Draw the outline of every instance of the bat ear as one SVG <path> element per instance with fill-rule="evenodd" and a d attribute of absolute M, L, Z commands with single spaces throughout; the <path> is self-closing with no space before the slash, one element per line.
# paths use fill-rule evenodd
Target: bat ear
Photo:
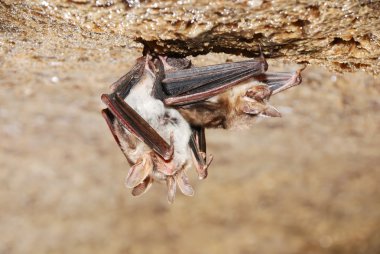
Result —
<path fill-rule="evenodd" d="M 187 196 L 192 196 L 194 195 L 194 191 L 191 185 L 189 184 L 189 180 L 185 172 L 183 170 L 176 175 L 176 180 L 179 187 L 182 193 Z"/>
<path fill-rule="evenodd" d="M 245 95 L 246 96 L 250 98 L 254 99 L 257 101 L 262 101 L 269 98 L 270 97 L 272 92 L 266 84 L 262 84 L 254 86 L 248 90 L 247 91 Z"/>
<path fill-rule="evenodd" d="M 140 185 L 148 176 L 151 171 L 152 173 L 153 167 L 153 162 L 150 156 L 151 155 L 146 155 L 142 158 L 141 158 L 131 167 L 125 180 L 125 184 L 127 188 L 133 188 Z"/>
<path fill-rule="evenodd" d="M 132 193 L 133 196 L 138 196 L 143 194 L 149 189 L 153 182 L 153 178 L 149 176 L 145 178 L 143 182 L 139 184 L 135 187 L 133 188 Z"/>
<path fill-rule="evenodd" d="M 262 114 L 266 116 L 273 117 L 280 117 L 282 116 L 280 112 L 274 107 L 268 104 L 267 104 L 266 108 L 263 110 Z"/>
<path fill-rule="evenodd" d="M 168 176 L 166 180 L 167 185 L 168 189 L 168 195 L 167 197 L 170 204 L 171 202 L 171 205 L 174 201 L 176 192 L 176 181 L 174 177 L 172 176 Z"/>

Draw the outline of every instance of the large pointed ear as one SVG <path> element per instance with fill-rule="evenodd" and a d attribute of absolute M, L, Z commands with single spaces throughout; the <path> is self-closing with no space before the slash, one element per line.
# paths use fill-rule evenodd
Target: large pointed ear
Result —
<path fill-rule="evenodd" d="M 193 196 L 194 194 L 194 190 L 190 184 L 189 185 L 189 180 L 184 170 L 182 170 L 175 176 L 178 186 L 182 193 L 187 196 Z"/>
<path fill-rule="evenodd" d="M 133 188 L 137 186 L 143 182 L 153 170 L 153 163 L 152 159 L 148 153 L 147 155 L 145 155 L 136 162 L 130 169 L 126 178 L 125 183 L 126 187 L 129 188 Z"/>
<path fill-rule="evenodd" d="M 167 196 L 169 203 L 173 203 L 175 198 L 176 190 L 176 181 L 174 177 L 172 176 L 167 176 L 166 180 L 168 191 Z"/>
<path fill-rule="evenodd" d="M 132 193 L 133 196 L 138 196 L 143 194 L 147 192 L 151 186 L 153 182 L 153 178 L 149 176 L 145 178 L 144 181 L 135 187 L 133 188 Z"/>

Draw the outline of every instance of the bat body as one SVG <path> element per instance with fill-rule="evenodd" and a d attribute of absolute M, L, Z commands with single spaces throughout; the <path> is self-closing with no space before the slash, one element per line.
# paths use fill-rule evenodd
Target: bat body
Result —
<path fill-rule="evenodd" d="M 176 185 L 178 185 L 183 194 L 190 196 L 194 193 L 193 188 L 189 185 L 186 173 L 187 168 L 191 165 L 192 157 L 191 150 L 189 146 L 190 139 L 192 132 L 189 124 L 176 109 L 165 106 L 162 100 L 155 98 L 154 92 L 157 76 L 155 68 L 149 57 L 140 60 L 142 69 L 139 75 L 139 79 L 133 86 L 129 88 L 128 94 L 123 98 L 121 103 L 122 107 L 130 106 L 128 114 L 142 117 L 136 122 L 131 121 L 132 127 L 126 126 L 120 121 L 112 116 L 108 110 L 103 112 L 111 130 L 130 164 L 132 165 L 126 178 L 125 183 L 128 188 L 132 188 L 132 195 L 139 195 L 147 191 L 154 181 L 166 181 L 168 188 L 168 201 L 173 202 L 176 190 Z M 141 121 L 145 121 L 162 140 L 157 142 L 165 142 L 170 145 L 167 158 L 164 154 L 158 153 L 148 144 L 136 136 L 137 129 L 145 127 L 140 126 Z M 114 110 L 114 101 L 106 95 L 102 99 L 110 105 L 111 111 Z"/>
<path fill-rule="evenodd" d="M 269 104 L 269 100 L 271 96 L 284 90 L 297 85 L 301 83 L 300 70 L 294 73 L 275 73 L 263 74 L 246 80 L 226 91 L 203 101 L 187 105 L 183 105 L 177 109 L 191 125 L 202 126 L 207 128 L 242 129 L 250 127 L 258 117 L 281 117 L 280 113 L 276 108 Z"/>
<path fill-rule="evenodd" d="M 191 63 L 185 58 L 178 59 L 146 55 L 138 59 L 132 70 L 112 85 L 112 94 L 102 94 L 102 100 L 108 106 L 102 112 L 115 139 L 131 166 L 126 179 L 126 186 L 133 189 L 131 194 L 139 195 L 147 191 L 154 181 L 165 181 L 168 187 L 168 202 L 173 202 L 177 185 L 184 195 L 192 196 L 194 192 L 188 181 L 186 171 L 193 163 L 200 179 L 207 177 L 207 169 L 213 158 L 206 156 L 205 128 L 229 128 L 245 126 L 258 116 L 267 116 L 276 117 L 281 115 L 273 106 L 267 104 L 270 96 L 293 86 L 298 85 L 301 81 L 300 70 L 295 73 L 264 73 L 267 69 L 267 64 L 263 56 L 257 59 L 234 63 L 229 63 L 203 67 L 191 67 Z"/>

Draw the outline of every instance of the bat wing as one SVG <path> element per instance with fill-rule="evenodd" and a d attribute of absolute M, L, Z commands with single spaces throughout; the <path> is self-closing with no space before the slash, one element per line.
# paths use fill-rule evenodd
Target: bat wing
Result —
<path fill-rule="evenodd" d="M 183 93 L 181 92 L 177 93 L 173 91 L 180 91 L 180 83 L 171 83 L 170 78 L 168 84 L 166 78 L 163 81 L 164 90 L 169 86 L 174 85 L 179 88 L 170 90 L 173 92 L 168 97 L 164 99 L 165 104 L 173 106 L 183 106 L 201 102 L 221 93 L 234 86 L 241 84 L 249 78 L 254 77 L 254 80 L 267 84 L 273 95 L 300 84 L 302 82 L 301 73 L 304 67 L 294 72 L 279 72 L 265 73 L 258 70 L 255 72 L 244 67 L 240 69 L 231 71 L 227 71 L 217 78 L 211 79 L 211 78 L 202 83 L 202 79 L 198 81 L 203 85 L 200 86 L 189 84 L 198 79 L 189 76 L 190 81 L 187 81 L 182 77 L 185 81 L 182 86 L 186 87 L 183 89 L 188 91 Z M 192 72 L 188 72 L 189 75 Z"/>
<path fill-rule="evenodd" d="M 142 141 L 150 147 L 166 160 L 172 156 L 173 152 L 173 146 L 168 144 L 140 115 L 121 98 L 117 95 L 112 94 L 110 95 L 103 94 L 101 98 L 102 100 L 107 106 L 109 110 L 124 127 L 129 131 L 135 135 Z"/>
<path fill-rule="evenodd" d="M 125 98 L 129 93 L 133 86 L 137 84 L 140 80 L 142 75 L 143 74 L 146 61 L 146 57 L 141 57 L 137 59 L 136 63 L 130 71 L 115 82 L 111 85 L 111 90 L 115 93 L 119 94 L 120 97 Z"/>
<path fill-rule="evenodd" d="M 165 105 L 184 105 L 199 101 L 205 100 L 223 92 L 232 87 L 254 76 L 264 73 L 268 67 L 267 63 L 263 57 L 246 61 L 230 63 L 201 67 L 195 67 L 188 69 L 170 71 L 165 74 L 165 77 L 162 81 L 163 88 L 168 97 L 164 99 Z"/>
<path fill-rule="evenodd" d="M 103 110 L 102 113 L 118 145 L 120 146 L 120 141 L 113 127 L 113 122 L 118 121 L 121 125 L 156 152 L 163 158 L 166 160 L 172 156 L 173 152 L 173 146 L 168 144 L 149 124 L 146 120 L 145 120 L 131 107 L 124 101 L 125 98 L 129 93 L 133 86 L 139 82 L 143 74 L 147 58 L 143 57 L 138 59 L 136 65 L 125 75 L 112 85 L 113 93 L 109 94 L 103 94 L 101 97 L 102 101 L 106 104 L 107 109 Z"/>

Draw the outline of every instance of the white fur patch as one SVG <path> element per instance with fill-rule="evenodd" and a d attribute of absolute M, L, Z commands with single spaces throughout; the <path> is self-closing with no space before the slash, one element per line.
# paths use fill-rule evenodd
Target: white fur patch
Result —
<path fill-rule="evenodd" d="M 153 129 L 157 131 L 164 140 L 170 143 L 170 139 L 171 133 L 173 133 L 174 143 L 174 156 L 173 160 L 177 168 L 183 166 L 191 157 L 188 145 L 191 133 L 190 126 L 178 111 L 174 109 L 165 107 L 162 101 L 156 99 L 151 96 L 151 92 L 153 88 L 154 81 L 154 77 L 152 73 L 145 71 L 139 83 L 132 88 L 129 94 L 125 99 L 125 102 L 135 109 L 138 114 L 150 124 Z M 140 148 L 137 152 L 141 152 Z"/>

